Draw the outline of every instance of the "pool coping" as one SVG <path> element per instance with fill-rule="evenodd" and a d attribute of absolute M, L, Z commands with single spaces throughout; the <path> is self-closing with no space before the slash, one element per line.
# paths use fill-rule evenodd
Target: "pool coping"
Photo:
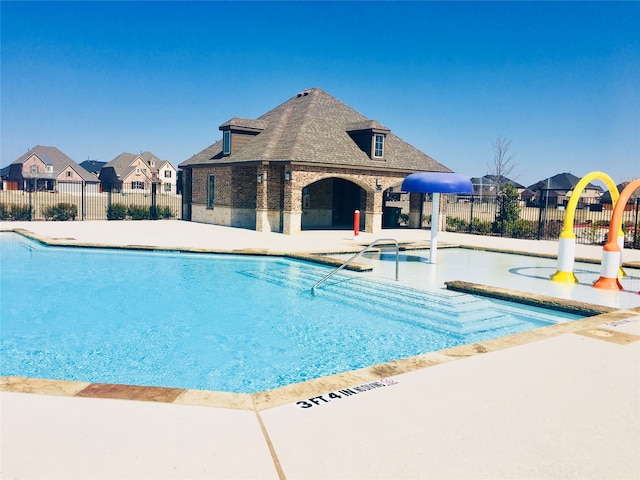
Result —
<path fill-rule="evenodd" d="M 533 294 L 518 291 L 454 280 L 445 283 L 449 289 L 568 312 L 589 315 L 583 319 L 560 323 L 512 335 L 423 354 L 260 392 L 249 394 L 189 389 L 112 384 L 6 376 L 0 378 L 0 391 L 39 394 L 70 397 L 100 398 L 160 402 L 174 404 L 260 411 L 300 401 L 343 389 L 358 393 L 368 391 L 371 385 L 384 385 L 391 377 L 457 360 L 517 346 L 565 334 L 576 334 L 620 344 L 626 344 L 640 340 L 640 336 L 607 329 L 607 325 L 639 315 L 640 307 L 621 309 Z M 242 249 L 236 250 L 163 247 L 140 245 L 128 245 L 124 246 L 86 243 L 69 243 L 70 238 L 50 238 L 22 229 L 0 229 L 4 231 L 14 232 L 49 246 L 53 246 L 184 252 L 256 255 L 290 258 L 338 266 L 344 260 L 332 259 L 331 254 L 355 252 L 351 251 L 319 253 L 299 252 L 284 254 L 258 249 Z M 443 248 L 466 248 L 543 257 L 547 255 L 450 244 Z M 429 248 L 422 245 L 404 244 L 403 249 L 412 250 Z M 353 264 L 357 271 L 371 270 L 372 266 Z"/>

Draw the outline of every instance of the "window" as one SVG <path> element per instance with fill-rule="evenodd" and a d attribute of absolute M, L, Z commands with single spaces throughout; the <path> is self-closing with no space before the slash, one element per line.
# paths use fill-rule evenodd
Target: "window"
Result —
<path fill-rule="evenodd" d="M 209 175 L 208 186 L 208 198 L 207 207 L 209 208 L 213 208 L 214 204 L 214 200 L 215 180 L 215 176 L 213 175 Z"/>
<path fill-rule="evenodd" d="M 31 173 L 38 173 L 37 165 L 31 165 L 30 170 Z"/>
<path fill-rule="evenodd" d="M 132 181 L 131 186 L 132 189 L 144 189 L 144 182 L 138 181 Z"/>
<path fill-rule="evenodd" d="M 137 167 L 135 170 L 136 175 L 137 174 L 140 174 L 140 168 Z"/>
<path fill-rule="evenodd" d="M 231 131 L 227 130 L 223 132 L 223 154 L 227 155 L 230 154 L 231 150 Z"/>
<path fill-rule="evenodd" d="M 374 139 L 374 157 L 378 158 L 382 158 L 384 155 L 384 135 L 382 134 L 375 134 Z"/>
<path fill-rule="evenodd" d="M 71 170 L 69 170 L 66 172 L 66 176 L 68 177 L 72 177 L 73 174 Z"/>
<path fill-rule="evenodd" d="M 172 172 L 169 170 L 165 170 L 164 173 L 164 177 L 167 178 L 171 178 L 172 176 Z"/>
<path fill-rule="evenodd" d="M 45 168 L 46 173 L 53 173 L 53 166 L 51 165 L 47 165 Z"/>
<path fill-rule="evenodd" d="M 172 190 L 172 185 L 169 183 L 165 183 L 164 186 L 164 191 L 167 192 L 171 192 Z"/>

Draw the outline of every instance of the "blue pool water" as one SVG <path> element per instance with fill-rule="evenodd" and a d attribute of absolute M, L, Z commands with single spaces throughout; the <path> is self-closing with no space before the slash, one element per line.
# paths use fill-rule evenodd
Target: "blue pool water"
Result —
<path fill-rule="evenodd" d="M 427 292 L 349 272 L 340 273 L 322 285 L 315 296 L 310 293 L 311 286 L 329 271 L 327 267 L 282 258 L 49 247 L 45 247 L 15 234 L 0 233 L 0 302 L 1 375 L 199 389 L 250 393 L 441 349 L 528 330 L 578 317 L 564 313 L 526 307 L 440 289 Z"/>

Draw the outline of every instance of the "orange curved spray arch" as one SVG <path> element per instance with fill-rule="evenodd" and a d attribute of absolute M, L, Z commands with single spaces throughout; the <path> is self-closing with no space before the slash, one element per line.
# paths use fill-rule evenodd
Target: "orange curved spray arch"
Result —
<path fill-rule="evenodd" d="M 640 179 L 636 179 L 629 183 L 623 190 L 614 208 L 609 229 L 608 241 L 603 248 L 603 254 L 600 279 L 595 282 L 593 286 L 597 288 L 613 290 L 622 290 L 623 288 L 617 276 L 617 272 L 621 259 L 621 248 L 614 232 L 621 230 L 622 222 L 622 216 L 626 205 L 631 195 L 636 189 L 640 188 Z"/>
<path fill-rule="evenodd" d="M 615 205 L 619 197 L 619 193 L 616 184 L 607 174 L 598 171 L 594 171 L 582 177 L 580 181 L 575 186 L 568 202 L 564 220 L 563 230 L 559 237 L 558 266 L 557 272 L 551 276 L 551 280 L 560 282 L 573 283 L 579 283 L 573 271 L 575 256 L 575 242 L 576 236 L 573 229 L 576 209 L 582 193 L 588 184 L 593 180 L 598 179 L 603 181 L 609 190 L 613 204 Z M 621 228 L 618 235 L 623 235 Z"/>

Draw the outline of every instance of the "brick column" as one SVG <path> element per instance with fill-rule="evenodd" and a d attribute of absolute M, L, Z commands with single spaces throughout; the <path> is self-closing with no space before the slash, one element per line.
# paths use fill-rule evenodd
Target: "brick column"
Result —
<path fill-rule="evenodd" d="M 370 233 L 375 233 L 382 230 L 382 215 L 383 191 L 375 190 L 371 190 L 367 192 L 365 227 L 365 232 Z"/>
<path fill-rule="evenodd" d="M 268 199 L 267 195 L 268 189 L 267 165 L 259 165 L 257 168 L 257 178 L 262 180 L 257 182 L 256 193 L 256 231 L 265 232 L 271 231 L 268 219 Z"/>
<path fill-rule="evenodd" d="M 282 230 L 283 234 L 292 235 L 299 234 L 301 231 L 302 205 L 302 189 L 298 185 L 296 172 L 292 171 L 290 173 L 290 180 L 285 180 L 284 185 L 283 221 Z"/>

